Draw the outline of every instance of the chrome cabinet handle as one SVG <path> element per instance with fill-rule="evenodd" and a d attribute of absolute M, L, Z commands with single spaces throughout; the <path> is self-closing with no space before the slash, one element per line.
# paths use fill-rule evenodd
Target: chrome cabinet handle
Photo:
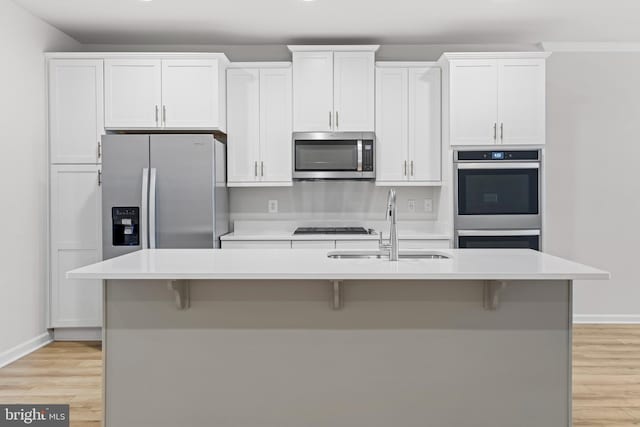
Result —
<path fill-rule="evenodd" d="M 98 186 L 101 186 L 102 182 L 102 174 L 101 170 L 98 170 Z"/>
<path fill-rule="evenodd" d="M 97 150 L 97 159 L 101 159 L 102 156 L 101 141 L 98 141 Z"/>
<path fill-rule="evenodd" d="M 157 104 L 155 107 L 155 118 L 156 126 L 160 125 L 159 124 L 159 108 Z"/>
<path fill-rule="evenodd" d="M 335 113 L 336 116 L 335 121 L 336 125 L 336 129 L 339 128 L 339 114 L 337 110 Z"/>
<path fill-rule="evenodd" d="M 407 162 L 406 160 L 404 161 L 403 172 L 404 176 L 407 176 Z"/>
<path fill-rule="evenodd" d="M 493 135 L 494 133 L 493 137 L 494 141 L 497 141 L 497 123 L 494 123 L 493 130 Z"/>
<path fill-rule="evenodd" d="M 264 174 L 264 163 L 265 162 L 261 161 L 261 175 L 263 178 Z"/>
<path fill-rule="evenodd" d="M 163 122 L 163 126 L 167 127 L 166 126 L 166 114 L 167 108 L 166 110 L 166 105 L 163 105 L 163 119 L 162 117 Z"/>
<path fill-rule="evenodd" d="M 411 176 L 414 176 L 414 163 L 413 159 L 410 163 L 410 167 L 411 173 L 410 171 Z"/>
<path fill-rule="evenodd" d="M 500 128 L 500 138 L 503 143 L 504 135 L 504 127 L 503 123 L 501 123 Z"/>
<path fill-rule="evenodd" d="M 258 175 L 258 163 L 256 160 L 254 163 L 254 176 L 257 177 Z"/>
<path fill-rule="evenodd" d="M 333 112 L 329 111 L 329 128 L 331 128 L 332 124 L 332 113 Z"/>

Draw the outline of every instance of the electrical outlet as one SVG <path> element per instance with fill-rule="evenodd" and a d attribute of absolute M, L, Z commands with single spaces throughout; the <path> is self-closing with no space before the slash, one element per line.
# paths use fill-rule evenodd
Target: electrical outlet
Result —
<path fill-rule="evenodd" d="M 271 213 L 277 213 L 278 211 L 278 200 L 269 200 L 268 203 L 268 212 Z"/>
<path fill-rule="evenodd" d="M 424 211 L 429 213 L 433 212 L 433 200 L 431 199 L 424 199 Z"/>
<path fill-rule="evenodd" d="M 416 201 L 411 199 L 412 200 L 408 200 L 408 211 L 412 213 L 415 212 L 416 205 Z"/>

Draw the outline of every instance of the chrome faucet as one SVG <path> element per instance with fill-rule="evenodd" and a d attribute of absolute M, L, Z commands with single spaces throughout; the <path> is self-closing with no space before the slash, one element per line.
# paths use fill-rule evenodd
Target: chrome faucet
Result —
<path fill-rule="evenodd" d="M 390 221 L 389 244 L 389 261 L 398 261 L 398 252 L 399 242 L 397 230 L 397 214 L 396 193 L 394 189 L 390 189 L 388 194 L 386 214 L 386 219 Z"/>

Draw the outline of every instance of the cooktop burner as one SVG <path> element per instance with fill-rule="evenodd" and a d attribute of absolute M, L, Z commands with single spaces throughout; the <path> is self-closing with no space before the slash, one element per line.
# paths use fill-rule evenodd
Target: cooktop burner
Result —
<path fill-rule="evenodd" d="M 370 234 L 370 232 L 363 227 L 298 227 L 294 232 L 294 234 L 358 234 Z"/>

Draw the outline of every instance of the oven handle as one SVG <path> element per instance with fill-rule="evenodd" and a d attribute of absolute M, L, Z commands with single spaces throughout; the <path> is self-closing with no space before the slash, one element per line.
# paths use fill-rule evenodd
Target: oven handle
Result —
<path fill-rule="evenodd" d="M 521 163 L 519 162 L 517 163 L 459 163 L 456 165 L 457 169 L 462 169 L 466 170 L 473 169 L 534 169 L 540 169 L 540 163 L 530 162 L 525 162 Z"/>
<path fill-rule="evenodd" d="M 458 230 L 457 232 L 458 236 L 540 236 L 541 233 L 539 229 L 530 229 L 528 230 Z"/>
<path fill-rule="evenodd" d="M 358 172 L 362 172 L 363 168 L 363 144 L 362 140 L 357 140 L 357 170 Z"/>

